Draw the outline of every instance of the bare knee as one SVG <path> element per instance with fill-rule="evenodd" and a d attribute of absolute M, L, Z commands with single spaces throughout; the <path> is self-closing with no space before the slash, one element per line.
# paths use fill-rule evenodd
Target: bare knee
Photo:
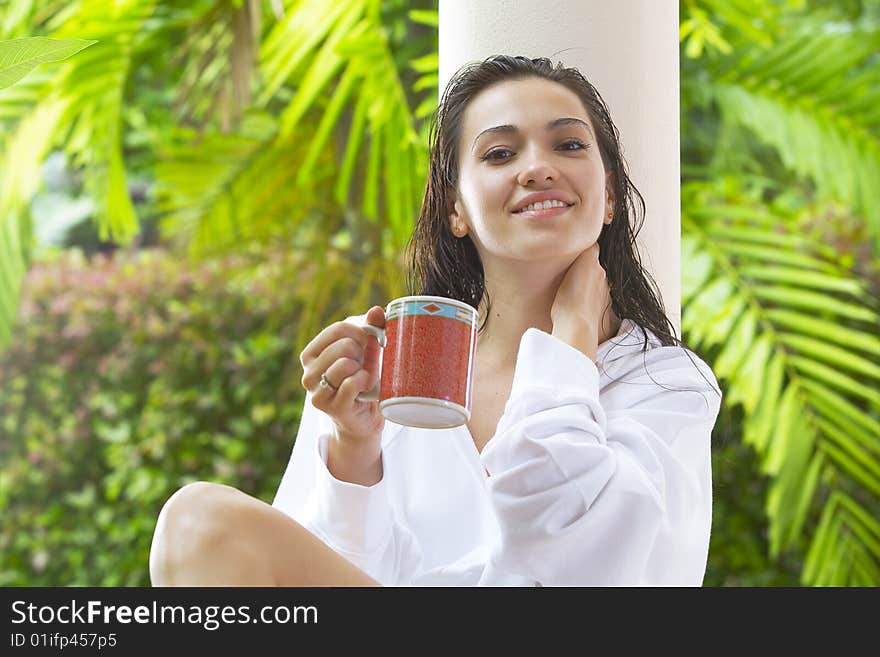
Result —
<path fill-rule="evenodd" d="M 224 558 L 234 558 L 228 552 L 237 527 L 236 516 L 245 513 L 252 500 L 245 494 L 232 487 L 208 482 L 196 482 L 187 485 L 175 492 L 166 502 L 159 515 L 152 542 L 150 554 L 150 575 L 153 586 L 198 585 L 211 585 L 217 577 L 222 578 L 222 562 Z"/>

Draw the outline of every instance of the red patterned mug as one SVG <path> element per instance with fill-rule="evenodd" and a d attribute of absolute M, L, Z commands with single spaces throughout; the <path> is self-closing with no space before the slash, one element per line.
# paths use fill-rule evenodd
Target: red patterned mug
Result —
<path fill-rule="evenodd" d="M 396 298 L 385 307 L 386 325 L 384 330 L 365 323 L 363 315 L 349 319 L 377 338 L 382 351 L 380 362 L 380 381 L 374 388 L 357 396 L 359 401 L 378 401 L 380 411 L 385 418 L 399 424 L 423 428 L 452 428 L 463 424 L 470 420 L 478 313 L 471 305 L 450 298 L 420 295 Z"/>

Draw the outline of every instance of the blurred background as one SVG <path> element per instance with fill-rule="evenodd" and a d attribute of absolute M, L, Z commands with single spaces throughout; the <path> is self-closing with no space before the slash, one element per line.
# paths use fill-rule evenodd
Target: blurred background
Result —
<path fill-rule="evenodd" d="M 304 400 L 298 354 L 320 327 L 406 292 L 401 257 L 425 189 L 427 121 L 437 102 L 437 2 L 425 0 L 116 0 L 0 0 L 0 40 L 38 36 L 97 40 L 62 61 L 42 64 L 0 94 L 0 586 L 148 586 L 148 552 L 158 511 L 175 489 L 196 479 L 226 482 L 270 503 L 289 456 Z M 715 371 L 727 396 L 713 436 L 714 516 L 706 586 L 876 586 L 880 584 L 880 8 L 878 0 L 683 0 L 680 4 L 681 69 L 683 338 Z"/>

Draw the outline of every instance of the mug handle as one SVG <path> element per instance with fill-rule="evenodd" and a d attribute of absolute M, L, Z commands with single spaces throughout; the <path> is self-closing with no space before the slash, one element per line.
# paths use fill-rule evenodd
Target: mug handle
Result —
<path fill-rule="evenodd" d="M 362 392 L 357 395 L 356 401 L 367 402 L 378 401 L 379 397 L 381 381 L 381 374 L 383 350 L 386 344 L 385 329 L 368 324 L 364 321 L 362 322 L 351 322 L 361 328 L 367 333 L 376 337 L 378 342 L 380 351 L 378 357 L 379 375 L 379 379 L 376 384 L 371 390 Z"/>

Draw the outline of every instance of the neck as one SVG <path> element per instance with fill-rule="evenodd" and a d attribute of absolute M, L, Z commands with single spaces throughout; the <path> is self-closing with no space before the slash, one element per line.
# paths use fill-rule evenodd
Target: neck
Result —
<path fill-rule="evenodd" d="M 485 271 L 486 286 L 491 302 L 490 314 L 485 332 L 480 335 L 477 346 L 477 356 L 485 368 L 494 370 L 512 368 L 522 335 L 529 328 L 535 328 L 550 333 L 553 328 L 550 314 L 557 290 L 567 270 L 566 266 L 527 267 L 517 260 L 501 264 L 495 263 L 491 269 Z M 485 308 L 481 308 L 481 313 L 485 312 Z"/>

